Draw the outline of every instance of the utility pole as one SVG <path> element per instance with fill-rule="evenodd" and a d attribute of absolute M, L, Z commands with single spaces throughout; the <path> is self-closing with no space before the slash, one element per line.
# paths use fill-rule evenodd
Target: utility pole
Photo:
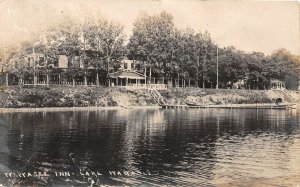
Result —
<path fill-rule="evenodd" d="M 219 65 L 218 60 L 218 44 L 217 47 L 217 78 L 216 89 L 219 89 L 219 78 L 218 65 Z"/>
<path fill-rule="evenodd" d="M 1 72 L 3 72 L 4 70 L 5 74 L 5 84 L 7 88 L 8 86 L 8 69 L 7 65 L 8 67 L 8 62 L 6 60 L 8 59 L 6 55 L 6 42 L 3 36 L 1 34 L 1 37 L 3 41 L 3 49 L 2 47 L 3 53 L 3 58 L 5 58 L 1 60 L 3 60 L 1 63 Z M 6 64 L 6 68 L 4 67 L 5 65 L 3 64 Z"/>
<path fill-rule="evenodd" d="M 300 68 L 297 68 L 298 72 L 298 80 L 299 78 L 298 85 L 298 89 L 300 92 Z"/>
<path fill-rule="evenodd" d="M 34 43 L 32 47 L 32 51 L 33 59 L 32 57 L 33 62 L 34 74 L 34 81 L 33 79 L 34 83 L 34 87 L 36 87 L 37 82 L 36 67 L 36 55 L 35 54 Z"/>
<path fill-rule="evenodd" d="M 206 67 L 207 53 L 207 42 L 205 39 L 205 55 L 203 68 L 202 77 L 203 81 L 202 79 L 202 89 L 205 90 L 205 81 Z"/>

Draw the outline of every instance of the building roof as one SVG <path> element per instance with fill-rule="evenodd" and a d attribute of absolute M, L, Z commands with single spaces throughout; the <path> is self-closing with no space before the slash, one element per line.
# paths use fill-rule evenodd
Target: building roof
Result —
<path fill-rule="evenodd" d="M 116 72 L 109 74 L 110 78 L 123 78 L 138 79 L 145 79 L 146 76 L 142 74 L 135 71 L 129 70 L 125 69 L 127 70 L 120 70 Z"/>
<path fill-rule="evenodd" d="M 273 83 L 283 83 L 284 85 L 284 81 L 283 81 L 276 79 L 271 79 L 270 82 Z"/>

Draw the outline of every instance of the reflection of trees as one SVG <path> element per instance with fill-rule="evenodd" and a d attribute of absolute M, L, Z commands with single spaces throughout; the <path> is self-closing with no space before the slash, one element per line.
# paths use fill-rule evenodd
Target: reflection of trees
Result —
<path fill-rule="evenodd" d="M 16 165 L 14 169 L 30 171 L 30 170 L 73 171 L 77 173 L 79 169 L 73 163 L 68 154 L 74 153 L 72 157 L 79 167 L 86 168 L 104 173 L 111 171 L 137 170 L 154 174 L 161 174 L 156 181 L 171 184 L 172 177 L 176 176 L 179 181 L 188 181 L 192 182 L 196 179 L 206 183 L 221 171 L 218 164 L 230 155 L 233 159 L 246 151 L 251 155 L 251 150 L 257 148 L 249 146 L 249 139 L 254 145 L 263 146 L 262 142 L 255 140 L 274 140 L 270 144 L 276 145 L 276 150 L 280 150 L 284 156 L 293 140 L 293 134 L 299 130 L 299 120 L 296 116 L 292 117 L 286 111 L 275 111 L 237 110 L 189 109 L 187 110 L 118 110 L 74 112 L 20 113 L 3 114 L 3 118 L 9 122 L 7 140 L 7 146 L 10 154 L 15 156 L 8 159 L 8 166 Z M 48 181 L 50 185 L 64 179 L 52 176 Z M 274 160 L 280 158 L 284 163 L 288 158 L 273 155 Z M 25 162 L 17 165 L 16 158 Z M 59 182 L 63 184 L 64 180 Z"/>
<path fill-rule="evenodd" d="M 216 140 L 215 135 L 215 129 L 208 128 L 207 124 L 203 123 L 203 118 L 195 116 L 191 116 L 189 115 L 194 115 L 187 111 L 183 110 L 164 110 L 163 113 L 165 123 L 164 127 L 149 135 L 149 131 L 153 130 L 154 126 L 150 123 L 145 124 L 135 142 L 135 154 L 133 155 L 136 167 L 143 171 L 150 171 L 150 173 L 157 173 L 164 176 L 160 180 L 171 180 L 167 178 L 172 176 L 178 172 L 190 172 L 198 174 L 194 172 L 205 172 L 208 174 L 213 166 L 210 164 L 213 160 L 214 146 L 213 142 Z M 150 122 L 156 116 L 154 115 L 149 118 Z M 206 118 L 205 121 L 210 121 L 210 118 Z M 190 117 L 194 117 L 194 120 L 189 119 Z M 198 167 L 194 167 L 196 162 Z M 201 164 L 202 161 L 205 164 Z"/>
<path fill-rule="evenodd" d="M 279 181 L 275 182 L 278 179 L 283 178 L 287 179 L 296 175 L 300 176 L 299 167 L 289 165 L 298 153 L 288 151 L 295 146 L 295 141 L 299 135 L 299 119 L 290 115 L 289 111 L 267 110 L 260 111 L 257 115 L 251 115 L 257 110 L 252 110 L 245 113 L 247 119 L 245 123 L 244 131 L 238 131 L 227 136 L 223 136 L 217 141 L 216 152 L 218 156 L 215 168 L 214 169 L 214 176 L 213 185 L 225 185 L 230 183 L 239 184 L 246 178 L 251 179 L 266 179 L 270 184 L 283 185 Z"/>
<path fill-rule="evenodd" d="M 8 136 L 8 146 L 11 152 L 23 160 L 28 160 L 27 167 L 22 169 L 28 171 L 44 171 L 50 169 L 50 172 L 59 171 L 68 171 L 78 173 L 79 169 L 75 167 L 68 154 L 74 153 L 75 160 L 79 166 L 86 166 L 90 169 L 105 172 L 109 170 L 122 170 L 125 152 L 122 152 L 122 146 L 124 130 L 126 130 L 126 124 L 121 124 L 115 118 L 112 123 L 110 118 L 114 115 L 114 111 L 102 111 L 100 112 L 65 112 L 29 113 L 18 113 L 14 114 L 14 119 L 10 126 L 10 132 Z M 49 181 L 58 182 L 53 180 L 64 180 L 60 178 L 54 178 L 53 174 Z"/>
<path fill-rule="evenodd" d="M 165 125 L 155 132 L 149 133 L 155 130 L 156 126 L 150 123 L 143 124 L 138 136 L 134 141 L 134 152 L 133 157 L 135 166 L 141 170 L 164 175 L 161 180 L 167 181 L 169 176 L 178 172 L 178 177 L 186 181 L 200 180 L 199 176 L 204 180 L 208 180 L 214 178 L 216 167 L 216 163 L 226 156 L 220 152 L 220 147 L 237 148 L 224 151 L 224 153 L 235 156 L 232 153 L 239 150 L 239 145 L 243 142 L 244 138 L 238 138 L 238 141 L 231 141 L 232 137 L 252 137 L 263 136 L 270 133 L 270 138 L 276 139 L 278 135 L 278 145 L 284 153 L 286 151 L 286 147 L 289 143 L 290 133 L 296 130 L 287 120 L 289 118 L 288 114 L 283 111 L 264 111 L 264 114 L 257 113 L 257 110 L 201 110 L 198 109 L 194 110 L 163 110 Z M 150 122 L 155 117 L 155 113 L 151 116 L 147 115 Z M 248 149 L 249 153 L 251 155 L 251 148 Z M 191 173 L 185 176 L 186 172 Z M 227 146 L 222 146 L 225 142 Z"/>

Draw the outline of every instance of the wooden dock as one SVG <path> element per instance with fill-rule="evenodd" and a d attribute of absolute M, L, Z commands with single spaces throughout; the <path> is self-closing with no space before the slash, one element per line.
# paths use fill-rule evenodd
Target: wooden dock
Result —
<path fill-rule="evenodd" d="M 226 109 L 224 108 L 231 109 L 296 109 L 296 104 L 290 103 L 274 104 L 276 103 L 258 103 L 256 104 L 232 104 L 214 105 L 192 105 L 169 105 L 171 104 L 160 105 L 161 107 L 166 109 L 171 108 L 221 108 Z"/>
<path fill-rule="evenodd" d="M 189 106 L 187 105 L 178 105 L 164 104 L 165 105 L 160 105 L 161 107 L 166 109 L 171 108 L 189 108 Z"/>

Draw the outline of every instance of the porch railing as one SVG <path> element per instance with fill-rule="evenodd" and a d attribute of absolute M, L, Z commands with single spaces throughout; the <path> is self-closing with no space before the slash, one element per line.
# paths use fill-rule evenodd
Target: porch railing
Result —
<path fill-rule="evenodd" d="M 115 86 L 115 85 L 111 87 L 117 87 L 129 89 L 146 89 L 161 90 L 165 90 L 167 89 L 167 85 L 165 84 L 128 84 L 125 86 Z"/>

